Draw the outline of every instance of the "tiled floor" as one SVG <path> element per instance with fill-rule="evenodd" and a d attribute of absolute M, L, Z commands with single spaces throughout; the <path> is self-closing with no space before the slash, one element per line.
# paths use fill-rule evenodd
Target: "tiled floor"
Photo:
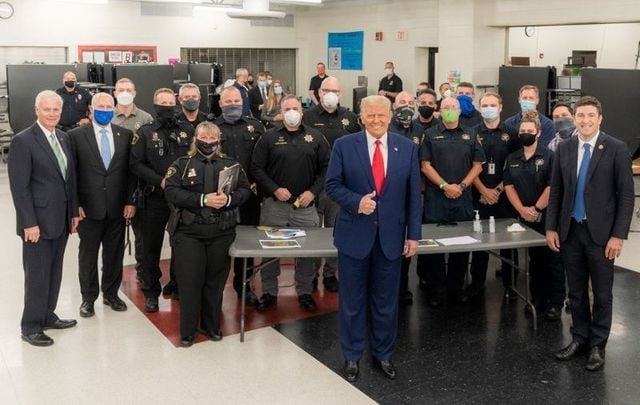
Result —
<path fill-rule="evenodd" d="M 519 304 L 504 308 L 492 293 L 498 283 L 491 278 L 485 304 L 432 312 L 426 308 L 418 292 L 415 305 L 403 311 L 396 359 L 400 374 L 395 382 L 387 381 L 372 371 L 364 359 L 362 379 L 355 385 L 349 384 L 337 373 L 341 364 L 335 317 L 335 295 L 326 295 L 321 291 L 316 296 L 326 310 L 323 315 L 302 320 L 291 287 L 280 290 L 288 297 L 279 301 L 275 314 L 252 314 L 253 329 L 248 335 L 245 343 L 241 344 L 237 335 L 227 335 L 220 343 L 201 342 L 186 350 L 174 346 L 178 303 L 165 301 L 169 321 L 159 328 L 141 311 L 131 270 L 125 279 L 127 294 L 120 294 L 130 307 L 128 311 L 117 314 L 96 301 L 96 316 L 87 320 L 77 316 L 80 298 L 77 276 L 77 236 L 72 237 L 67 248 L 64 277 L 58 308 L 59 315 L 79 319 L 79 325 L 74 329 L 50 332 L 56 344 L 49 348 L 35 348 L 20 341 L 19 326 L 23 296 L 20 240 L 15 235 L 14 209 L 11 203 L 5 165 L 0 165 L 0 210 L 4 212 L 0 237 L 2 256 L 0 271 L 0 404 L 139 404 L 234 403 L 298 404 L 319 403 L 341 404 L 394 403 L 554 403 L 638 403 L 640 374 L 636 367 L 639 352 L 637 306 L 640 290 L 640 275 L 622 270 L 616 278 L 615 323 L 605 371 L 597 375 L 586 375 L 578 364 L 560 365 L 548 358 L 549 352 L 567 338 L 568 320 L 565 316 L 561 324 L 543 325 L 537 334 L 532 332 Z M 640 235 L 632 234 L 617 265 L 634 270 L 640 269 L 640 261 L 635 252 L 640 246 Z M 236 332 L 237 303 L 231 292 L 225 300 L 225 322 L 228 334 Z M 283 323 L 275 329 L 261 326 L 272 323 Z M 577 388 L 590 386 L 584 394 L 577 393 Z M 285 273 L 282 284 L 290 284 Z"/>

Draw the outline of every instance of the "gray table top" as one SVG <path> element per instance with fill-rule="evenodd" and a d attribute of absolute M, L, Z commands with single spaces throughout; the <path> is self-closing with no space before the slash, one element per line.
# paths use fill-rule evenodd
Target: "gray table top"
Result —
<path fill-rule="evenodd" d="M 488 220 L 482 221 L 483 233 L 473 233 L 472 221 L 464 222 L 459 222 L 457 226 L 445 227 L 439 227 L 434 224 L 422 225 L 422 239 L 436 239 L 465 236 L 470 236 L 481 241 L 473 244 L 446 246 L 420 246 L 417 254 L 449 253 L 545 246 L 546 242 L 545 237 L 537 232 L 523 225 L 527 229 L 522 232 L 507 232 L 506 228 L 513 223 L 518 221 L 511 219 L 496 219 L 496 233 L 488 233 L 489 227 Z M 231 257 L 262 257 L 266 258 L 279 257 L 337 257 L 337 250 L 333 244 L 333 228 L 313 228 L 305 229 L 307 236 L 295 239 L 300 243 L 301 248 L 265 249 L 261 248 L 259 240 L 269 240 L 264 231 L 260 231 L 253 226 L 238 226 L 236 230 L 237 235 L 229 251 Z"/>

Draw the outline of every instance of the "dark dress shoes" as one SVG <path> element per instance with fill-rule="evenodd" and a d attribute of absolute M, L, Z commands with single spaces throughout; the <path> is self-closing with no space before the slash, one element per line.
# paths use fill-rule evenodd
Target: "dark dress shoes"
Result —
<path fill-rule="evenodd" d="M 103 304 L 110 307 L 115 311 L 120 312 L 126 311 L 127 309 L 126 303 L 117 296 L 112 296 L 114 297 L 104 297 L 103 300 Z"/>
<path fill-rule="evenodd" d="M 329 277 L 324 277 L 323 282 L 324 288 L 326 291 L 333 292 L 338 292 L 339 288 L 339 284 L 338 280 L 335 276 L 331 276 Z"/>
<path fill-rule="evenodd" d="M 448 299 L 453 302 L 458 303 L 465 303 L 468 301 L 468 297 L 463 290 L 453 290 L 447 292 Z"/>
<path fill-rule="evenodd" d="M 413 302 L 413 295 L 411 291 L 407 290 L 403 291 L 401 291 L 399 295 L 399 303 L 402 305 L 411 305 Z"/>
<path fill-rule="evenodd" d="M 245 296 L 245 304 L 248 306 L 255 306 L 258 304 L 259 300 L 253 291 L 247 289 Z M 238 293 L 238 300 L 242 299 L 242 295 L 241 291 L 239 292 Z"/>
<path fill-rule="evenodd" d="M 562 361 L 571 360 L 581 354 L 585 352 L 586 348 L 586 345 L 574 339 L 569 345 L 555 353 L 555 358 Z"/>
<path fill-rule="evenodd" d="M 469 298 L 474 298 L 478 296 L 483 292 L 485 288 L 484 284 L 480 285 L 479 283 L 472 283 L 466 288 L 465 293 Z"/>
<path fill-rule="evenodd" d="M 219 330 L 215 332 L 211 331 L 206 331 L 205 333 L 209 340 L 214 341 L 221 341 L 223 337 L 222 334 L 221 330 Z"/>
<path fill-rule="evenodd" d="M 166 296 L 170 296 L 171 295 L 175 292 L 177 292 L 178 288 L 177 283 L 173 281 L 171 281 L 165 285 L 162 290 L 162 294 Z"/>
<path fill-rule="evenodd" d="M 189 336 L 181 337 L 180 343 L 180 347 L 187 348 L 192 346 L 195 338 L 194 334 Z"/>
<path fill-rule="evenodd" d="M 261 312 L 266 310 L 270 308 L 276 304 L 277 302 L 277 297 L 267 293 L 264 293 L 258 302 L 256 306 L 256 309 Z"/>
<path fill-rule="evenodd" d="M 396 370 L 391 360 L 382 360 L 380 361 L 374 360 L 374 365 L 375 363 L 376 367 L 380 369 L 385 377 L 393 380 L 394 379 L 396 378 Z"/>
<path fill-rule="evenodd" d="M 585 368 L 589 371 L 597 371 L 601 369 L 604 365 L 605 361 L 605 351 L 604 347 L 595 346 L 590 349 L 588 360 Z"/>
<path fill-rule="evenodd" d="M 95 312 L 94 311 L 94 303 L 91 301 L 83 301 L 80 307 L 79 312 L 80 316 L 85 318 L 94 316 Z"/>
<path fill-rule="evenodd" d="M 357 380 L 359 373 L 359 365 L 357 361 L 345 361 L 343 369 L 344 375 L 346 380 L 350 382 L 354 382 Z"/>
<path fill-rule="evenodd" d="M 317 310 L 317 306 L 311 295 L 307 294 L 303 294 L 298 297 L 298 300 L 301 306 L 304 310 L 309 312 L 313 312 Z"/>
<path fill-rule="evenodd" d="M 43 327 L 43 330 L 56 329 L 65 329 L 73 327 L 77 325 L 77 321 L 72 319 L 67 320 L 63 319 L 58 319 L 52 323 L 48 324 Z"/>
<path fill-rule="evenodd" d="M 35 333 L 26 335 L 22 335 L 22 340 L 34 346 L 41 346 L 41 347 L 53 345 L 54 341 L 51 337 L 42 332 Z"/>
<path fill-rule="evenodd" d="M 561 319 L 561 308 L 556 306 L 550 306 L 545 312 L 544 316 L 546 320 L 551 321 L 557 321 Z"/>
<path fill-rule="evenodd" d="M 158 298 L 146 298 L 145 301 L 145 312 L 151 313 L 159 311 Z"/>

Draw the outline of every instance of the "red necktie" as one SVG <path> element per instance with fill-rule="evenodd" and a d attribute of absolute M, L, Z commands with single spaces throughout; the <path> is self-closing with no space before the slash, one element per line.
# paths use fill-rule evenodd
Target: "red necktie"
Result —
<path fill-rule="evenodd" d="M 376 188 L 377 195 L 380 195 L 384 184 L 385 179 L 384 162 L 381 149 L 380 150 L 381 141 L 376 139 L 375 144 L 375 149 L 373 157 L 372 168 L 374 180 Z"/>

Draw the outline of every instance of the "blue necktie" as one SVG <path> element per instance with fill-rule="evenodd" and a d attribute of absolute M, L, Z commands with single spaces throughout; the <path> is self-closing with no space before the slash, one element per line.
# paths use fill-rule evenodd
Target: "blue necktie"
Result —
<path fill-rule="evenodd" d="M 107 130 L 103 128 L 100 130 L 101 136 L 101 140 L 100 144 L 101 148 L 101 155 L 102 159 L 105 169 L 108 169 L 111 159 L 111 149 L 107 133 Z"/>
<path fill-rule="evenodd" d="M 578 222 L 583 221 L 586 217 L 586 211 L 584 195 L 586 179 L 591 156 L 590 151 L 590 144 L 583 144 L 584 152 L 578 174 L 578 178 L 574 203 L 573 212 L 573 218 Z"/>

